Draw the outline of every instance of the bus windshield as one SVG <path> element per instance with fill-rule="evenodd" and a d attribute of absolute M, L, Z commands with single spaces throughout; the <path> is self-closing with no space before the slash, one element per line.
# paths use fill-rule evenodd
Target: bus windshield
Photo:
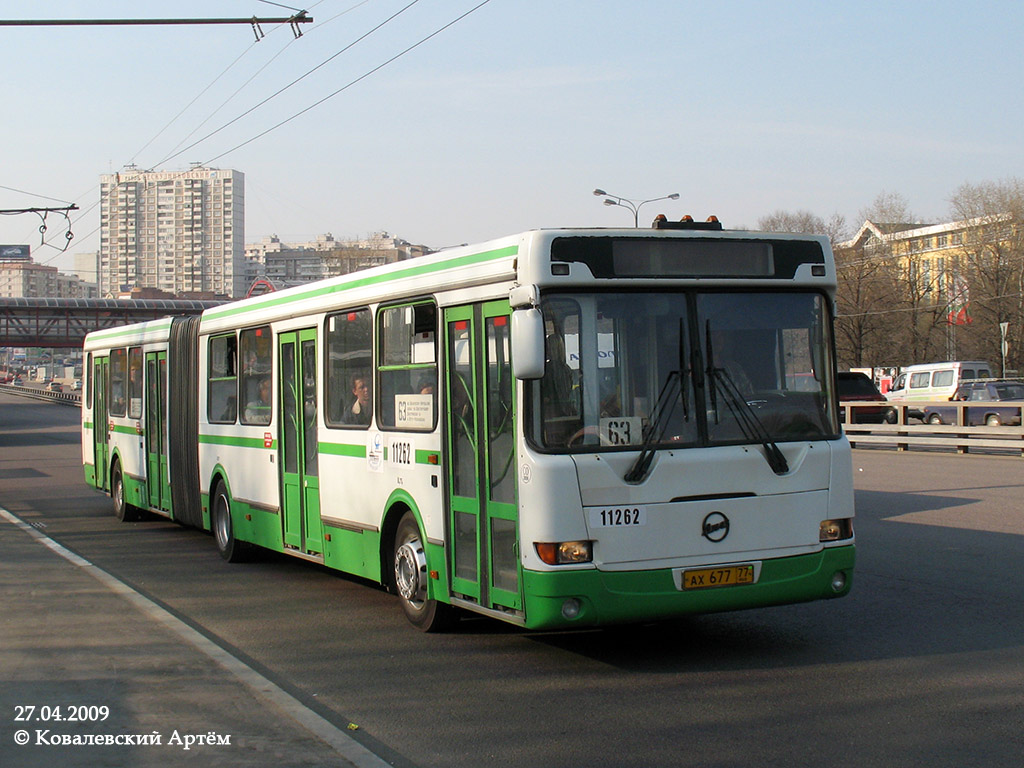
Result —
<path fill-rule="evenodd" d="M 818 292 L 680 291 L 547 294 L 542 303 L 546 334 L 546 375 L 532 385 L 528 426 L 530 441 L 544 451 L 635 450 L 640 447 L 679 447 L 831 439 L 840 434 L 834 401 L 832 343 L 827 298 Z"/>

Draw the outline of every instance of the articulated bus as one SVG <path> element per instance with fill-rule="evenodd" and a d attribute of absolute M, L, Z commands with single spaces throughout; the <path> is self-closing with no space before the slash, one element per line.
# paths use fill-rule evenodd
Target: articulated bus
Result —
<path fill-rule="evenodd" d="M 440 630 L 466 609 L 533 629 L 588 627 L 838 597 L 849 593 L 854 565 L 852 461 L 837 415 L 833 330 L 835 267 L 827 239 L 811 236 L 725 231 L 715 222 L 659 222 L 650 230 L 542 230 L 459 248 L 210 308 L 198 316 L 153 321 L 89 334 L 83 409 L 83 455 L 87 483 L 111 495 L 116 516 L 129 520 L 145 510 L 211 532 L 222 557 L 236 562 L 265 547 L 380 583 L 395 593 L 409 621 L 424 631 Z"/>

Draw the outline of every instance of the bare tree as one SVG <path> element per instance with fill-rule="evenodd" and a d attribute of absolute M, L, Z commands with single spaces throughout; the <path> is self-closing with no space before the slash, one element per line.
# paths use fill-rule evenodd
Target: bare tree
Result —
<path fill-rule="evenodd" d="M 835 212 L 827 221 L 817 215 L 805 210 L 790 212 L 782 210 L 778 210 L 758 220 L 758 229 L 767 231 L 827 235 L 834 247 L 848 236 L 846 218 Z"/>
<path fill-rule="evenodd" d="M 841 368 L 891 365 L 892 361 L 886 356 L 889 348 L 887 340 L 891 332 L 892 315 L 891 311 L 894 301 L 893 287 L 885 262 L 866 252 L 863 247 L 851 248 L 837 248 L 835 252 L 838 285 L 837 298 L 837 314 L 835 326 L 838 361 Z"/>
<path fill-rule="evenodd" d="M 867 253 L 878 260 L 890 285 L 889 296 L 890 304 L 887 316 L 888 334 L 884 345 L 885 363 L 889 365 L 908 360 L 918 362 L 943 357 L 945 352 L 945 315 L 943 306 L 938 306 L 940 278 L 925 268 L 909 249 L 909 242 L 903 239 L 891 240 L 886 236 L 883 242 L 873 242 Z M 884 236 L 923 226 L 918 216 L 911 211 L 909 204 L 900 193 L 882 191 L 871 204 L 860 212 L 861 217 L 875 225 Z"/>
<path fill-rule="evenodd" d="M 908 201 L 899 193 L 881 191 L 871 205 L 861 210 L 858 215 L 861 221 L 869 220 L 875 223 L 908 223 L 915 222 L 918 217 L 912 213 Z"/>
<path fill-rule="evenodd" d="M 1020 370 L 1024 358 L 1021 347 L 1024 336 L 1024 181 L 1012 177 L 1004 181 L 962 185 L 951 199 L 951 211 L 956 219 L 965 222 L 961 244 L 964 278 L 969 292 L 971 324 L 963 329 L 966 345 L 973 355 L 997 363 L 1002 361 L 1000 323 L 1008 323 L 1008 352 L 1005 363 L 1008 368 Z"/>

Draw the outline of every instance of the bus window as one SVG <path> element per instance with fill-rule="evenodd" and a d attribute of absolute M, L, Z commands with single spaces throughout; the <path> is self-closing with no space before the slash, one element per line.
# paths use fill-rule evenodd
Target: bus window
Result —
<path fill-rule="evenodd" d="M 431 303 L 416 304 L 384 308 L 379 315 L 380 356 L 378 363 L 378 390 L 380 394 L 378 409 L 379 422 L 382 427 L 416 431 L 431 431 L 436 423 L 436 307 Z"/>
<path fill-rule="evenodd" d="M 578 341 L 580 334 L 580 309 L 576 301 L 568 299 L 556 299 L 545 304 L 545 321 L 546 372 L 540 383 L 542 406 L 541 418 L 545 446 L 565 446 L 582 425 L 581 391 L 580 387 Z"/>
<path fill-rule="evenodd" d="M 91 352 L 86 355 L 86 361 L 84 373 L 84 389 L 83 396 L 85 400 L 87 409 L 91 410 L 93 407 L 93 355 Z"/>
<path fill-rule="evenodd" d="M 126 390 L 127 368 L 127 357 L 125 349 L 111 349 L 109 358 L 110 378 L 110 389 L 109 410 L 110 416 L 126 416 Z"/>
<path fill-rule="evenodd" d="M 326 404 L 325 419 L 328 426 L 365 427 L 370 425 L 372 413 L 372 322 L 369 308 L 329 315 L 326 320 Z"/>
<path fill-rule="evenodd" d="M 208 420 L 212 423 L 235 423 L 237 415 L 237 341 L 234 333 L 210 338 L 208 350 Z"/>
<path fill-rule="evenodd" d="M 263 326 L 259 328 L 243 330 L 240 334 L 240 352 L 242 364 L 239 383 L 241 398 L 245 405 L 241 415 L 241 424 L 266 426 L 270 424 L 272 419 L 271 395 L 272 389 L 272 347 L 270 326 Z"/>
<path fill-rule="evenodd" d="M 141 419 L 143 410 L 143 355 L 141 347 L 131 347 L 128 353 L 129 376 L 128 381 L 128 417 L 136 419 Z"/>

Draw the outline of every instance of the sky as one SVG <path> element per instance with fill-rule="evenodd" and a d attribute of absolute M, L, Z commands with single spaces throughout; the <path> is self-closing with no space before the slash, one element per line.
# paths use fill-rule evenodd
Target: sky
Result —
<path fill-rule="evenodd" d="M 65 252 L 65 217 L 50 213 L 43 245 L 36 215 L 0 216 L 0 244 L 30 244 L 34 259 L 71 272 L 74 254 L 99 249 L 99 177 L 133 163 L 141 169 L 180 171 L 195 163 L 244 172 L 247 243 L 275 233 L 285 242 L 304 242 L 328 231 L 340 240 L 381 231 L 434 248 L 476 242 L 538 227 L 631 226 L 629 210 L 602 205 L 594 188 L 637 201 L 679 193 L 679 199 L 649 203 L 641 211 L 641 226 L 660 212 L 672 217 L 717 215 L 727 228 L 756 227 L 759 218 L 780 210 L 844 215 L 851 229 L 880 193 L 899 193 L 920 221 L 948 221 L 949 201 L 961 185 L 1024 176 L 1024 4 L 1017 2 L 887 2 L 620 0 L 319 0 L 304 6 L 314 20 L 297 40 L 287 25 L 263 24 L 259 43 L 250 26 L 0 27 L 4 72 L 0 82 L 0 209 L 77 204 L 70 221 L 74 238 Z M 0 19 L 237 18 L 288 16 L 290 11 L 263 0 L 50 0 L 43 4 L 0 0 Z"/>

